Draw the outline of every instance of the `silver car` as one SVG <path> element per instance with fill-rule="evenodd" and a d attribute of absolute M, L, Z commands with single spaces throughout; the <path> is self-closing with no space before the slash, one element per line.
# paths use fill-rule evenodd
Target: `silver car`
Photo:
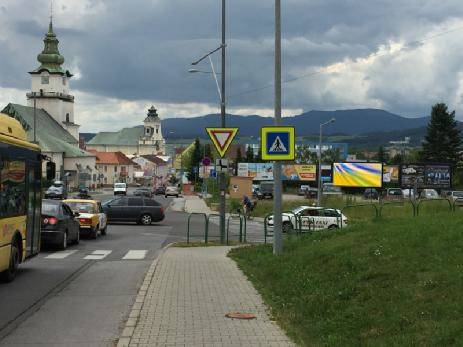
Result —
<path fill-rule="evenodd" d="M 167 198 L 169 196 L 175 196 L 177 199 L 179 196 L 179 188 L 176 186 L 167 186 L 165 192 L 165 197 Z"/>

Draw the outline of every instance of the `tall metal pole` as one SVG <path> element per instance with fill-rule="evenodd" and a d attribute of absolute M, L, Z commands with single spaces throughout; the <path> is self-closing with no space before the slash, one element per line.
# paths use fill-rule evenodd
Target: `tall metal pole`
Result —
<path fill-rule="evenodd" d="M 281 0 L 275 0 L 275 106 L 275 117 L 274 122 L 276 126 L 281 125 Z M 274 231 L 273 254 L 281 254 L 283 250 L 282 229 L 282 195 L 281 164 L 278 160 L 274 164 L 274 211 L 273 215 L 274 221 Z"/>
<path fill-rule="evenodd" d="M 225 90 L 226 50 L 226 38 L 225 34 L 226 28 L 226 1 L 222 0 L 222 44 L 221 71 L 221 127 L 226 127 L 225 116 Z M 225 227 L 226 193 L 226 180 L 225 173 L 221 172 L 219 176 L 220 198 L 220 234 L 221 244 L 225 243 Z"/>
<path fill-rule="evenodd" d="M 322 186 L 322 178 L 321 180 L 322 174 L 321 164 L 322 152 L 322 148 L 321 150 L 322 142 L 322 129 L 323 125 L 321 123 L 320 126 L 319 144 L 318 151 L 318 182 L 317 201 L 317 206 L 321 206 Z"/>
<path fill-rule="evenodd" d="M 33 103 L 34 107 L 33 120 L 33 133 L 34 143 L 37 143 L 36 134 L 36 96 L 35 92 L 31 92 L 33 93 Z"/>

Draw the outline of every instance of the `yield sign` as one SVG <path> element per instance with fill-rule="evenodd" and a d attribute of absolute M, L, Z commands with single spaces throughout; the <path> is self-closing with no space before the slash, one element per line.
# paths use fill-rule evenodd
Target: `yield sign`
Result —
<path fill-rule="evenodd" d="M 206 128 L 206 130 L 220 156 L 221 157 L 225 157 L 224 156 L 237 133 L 239 128 Z"/>

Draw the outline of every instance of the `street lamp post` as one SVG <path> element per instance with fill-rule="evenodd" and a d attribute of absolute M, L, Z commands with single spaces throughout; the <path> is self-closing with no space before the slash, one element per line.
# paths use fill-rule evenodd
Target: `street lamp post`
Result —
<path fill-rule="evenodd" d="M 322 177 L 321 173 L 322 169 L 321 170 L 322 154 L 322 132 L 323 126 L 330 124 L 335 122 L 335 118 L 333 118 L 328 121 L 324 123 L 320 124 L 319 146 L 318 149 L 318 183 L 317 202 L 317 206 L 321 206 L 322 186 Z"/>
<path fill-rule="evenodd" d="M 225 83 L 226 65 L 226 50 L 225 52 L 226 44 L 226 0 L 222 0 L 222 37 L 221 44 L 219 47 L 205 55 L 191 64 L 196 65 L 208 57 L 211 65 L 213 75 L 217 86 L 220 99 L 221 113 L 220 124 L 223 129 L 226 125 L 225 115 L 226 113 Z M 221 243 L 225 243 L 225 221 L 226 199 L 226 181 L 224 172 L 220 172 L 218 186 L 219 184 L 220 200 L 220 205 L 219 210 L 220 218 L 220 222 L 219 226 L 220 230 L 220 237 Z M 221 49 L 221 85 L 219 89 L 216 73 L 210 56 Z M 195 69 L 190 69 L 189 72 L 203 72 Z"/>

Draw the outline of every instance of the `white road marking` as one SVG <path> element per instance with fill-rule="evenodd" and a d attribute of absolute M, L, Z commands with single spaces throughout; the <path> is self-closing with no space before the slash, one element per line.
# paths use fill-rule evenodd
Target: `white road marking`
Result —
<path fill-rule="evenodd" d="M 144 259 L 147 253 L 147 250 L 129 250 L 126 254 L 122 259 L 125 260 L 140 260 Z"/>
<path fill-rule="evenodd" d="M 86 256 L 84 259 L 89 260 L 100 260 L 104 258 L 109 255 L 112 251 L 110 250 L 96 250 L 92 252 L 92 254 Z"/>
<path fill-rule="evenodd" d="M 68 251 L 61 251 L 53 253 L 45 257 L 45 259 L 63 259 L 76 252 L 78 251 L 76 250 L 70 250 Z"/>

